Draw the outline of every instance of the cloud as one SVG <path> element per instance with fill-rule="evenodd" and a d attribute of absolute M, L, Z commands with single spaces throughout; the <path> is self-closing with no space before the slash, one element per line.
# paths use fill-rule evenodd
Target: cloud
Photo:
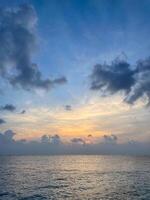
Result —
<path fill-rule="evenodd" d="M 44 79 L 42 78 L 42 74 L 38 68 L 37 64 L 32 62 L 33 53 L 37 47 L 37 37 L 36 32 L 37 20 L 37 16 L 34 8 L 30 5 L 22 5 L 18 8 L 6 9 L 0 9 L 0 67 L 0 72 L 1 78 L 4 78 L 8 80 L 10 84 L 14 86 L 18 86 L 26 90 L 30 90 L 40 88 L 38 89 L 43 89 L 48 90 L 56 85 L 60 85 L 66 83 L 67 81 L 65 77 L 56 78 L 51 80 L 50 78 Z"/>
<path fill-rule="evenodd" d="M 51 136 L 47 135 L 43 135 L 41 138 L 41 143 L 49 144 L 47 143 L 51 144 L 58 145 L 61 143 L 61 139 L 59 135 L 56 134 L 56 135 Z"/>
<path fill-rule="evenodd" d="M 68 143 L 62 141 L 59 135 L 55 135 L 51 136 L 47 135 L 43 135 L 41 138 L 41 141 L 35 141 L 17 140 L 13 137 L 16 135 L 12 130 L 8 130 L 3 133 L 0 133 L 0 155 L 41 155 L 62 154 L 107 154 L 111 155 L 109 154 L 135 155 L 150 155 L 150 142 L 135 142 L 137 141 L 132 142 L 118 143 L 118 139 L 115 135 L 107 136 L 105 135 L 103 138 L 104 141 L 100 142 L 90 143 L 85 143 L 83 139 L 81 138 L 74 138 Z"/>
<path fill-rule="evenodd" d="M 92 135 L 90 134 L 86 137 L 91 138 L 92 138 Z"/>
<path fill-rule="evenodd" d="M 53 144 L 57 145 L 61 143 L 61 141 L 60 136 L 56 134 L 56 135 L 50 137 L 50 143 Z"/>
<path fill-rule="evenodd" d="M 66 111 L 71 111 L 72 110 L 72 106 L 70 105 L 66 105 L 65 108 Z"/>
<path fill-rule="evenodd" d="M 137 100 L 143 96 L 146 95 L 148 99 L 148 106 L 150 103 L 150 57 L 144 60 L 141 60 L 137 62 L 135 74 L 135 80 L 136 80 L 134 85 L 131 89 L 131 92 L 126 96 L 125 101 L 131 104 L 132 104 Z"/>
<path fill-rule="evenodd" d="M 90 85 L 91 90 L 96 90 L 100 91 L 102 95 L 110 95 L 115 94 L 118 92 L 123 92 L 124 96 L 124 101 L 130 104 L 131 104 L 135 103 L 138 99 L 146 95 L 148 99 L 148 105 L 150 102 L 150 58 L 146 58 L 148 59 L 138 61 L 136 65 L 134 66 L 131 65 L 127 62 L 123 60 L 117 59 L 114 60 L 110 65 L 104 64 L 99 64 L 95 65 L 92 72 L 90 76 L 91 82 L 91 87 Z"/>
<path fill-rule="evenodd" d="M 0 118 L 0 125 L 6 123 L 6 121 Z"/>
<path fill-rule="evenodd" d="M 95 65 L 93 71 L 91 75 L 91 89 L 94 90 L 100 90 L 104 92 L 104 93 L 109 92 L 109 94 L 113 94 L 119 91 L 124 91 L 128 94 L 130 91 L 132 86 L 135 82 L 133 75 L 134 75 L 134 71 L 130 69 L 130 65 L 127 62 L 116 59 L 110 64 L 112 65 L 102 64 L 104 65 L 99 64 Z"/>
<path fill-rule="evenodd" d="M 62 76 L 62 77 L 54 79 L 53 82 L 53 84 L 63 84 L 67 82 L 67 80 L 65 76 Z"/>
<path fill-rule="evenodd" d="M 23 110 L 19 113 L 21 114 L 25 114 L 26 112 L 26 110 Z"/>
<path fill-rule="evenodd" d="M 104 143 L 109 144 L 116 144 L 118 139 L 117 136 L 113 135 L 108 136 L 110 135 L 104 135 L 103 138 Z"/>
<path fill-rule="evenodd" d="M 6 104 L 5 106 L 0 106 L 0 110 L 3 111 L 8 111 L 12 112 L 16 110 L 16 107 L 14 105 L 10 104 Z"/>
<path fill-rule="evenodd" d="M 43 135 L 41 138 L 41 143 L 50 143 L 50 137 L 47 135 Z"/>
<path fill-rule="evenodd" d="M 15 134 L 12 130 L 8 130 L 6 131 L 2 134 L 1 132 L 0 135 L 0 144 L 13 143 L 16 141 L 12 138 L 16 135 Z"/>
<path fill-rule="evenodd" d="M 72 141 L 70 142 L 77 144 L 85 144 L 85 141 L 81 138 L 74 138 L 70 140 Z"/>

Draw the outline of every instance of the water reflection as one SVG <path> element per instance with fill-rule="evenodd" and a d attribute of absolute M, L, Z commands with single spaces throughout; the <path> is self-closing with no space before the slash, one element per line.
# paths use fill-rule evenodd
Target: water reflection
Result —
<path fill-rule="evenodd" d="M 37 199 L 97 199 L 118 199 L 123 200 L 130 199 L 134 200 L 143 199 L 150 199 L 150 157 L 138 157 L 116 156 L 17 156 L 19 157 L 11 156 L 9 157 L 0 157 L 0 200 L 13 199 Z"/>

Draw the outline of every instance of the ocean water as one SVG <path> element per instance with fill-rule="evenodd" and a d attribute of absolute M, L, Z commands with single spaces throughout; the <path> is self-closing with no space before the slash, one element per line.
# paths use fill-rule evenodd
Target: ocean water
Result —
<path fill-rule="evenodd" d="M 144 200 L 150 200 L 150 157 L 114 156 L 88 156 L 83 156 L 8 156 L 0 157 L 0 200 L 33 200 L 56 199 L 82 200 L 86 199 L 93 200 Z"/>

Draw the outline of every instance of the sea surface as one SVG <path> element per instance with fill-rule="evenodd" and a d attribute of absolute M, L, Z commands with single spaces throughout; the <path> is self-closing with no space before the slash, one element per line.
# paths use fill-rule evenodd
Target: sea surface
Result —
<path fill-rule="evenodd" d="M 87 200 L 85 199 L 94 200 L 150 200 L 150 157 L 115 156 L 71 156 L 67 156 L 0 156 L 0 200 L 39 200 L 52 199 L 61 200 L 65 199 L 74 200 Z"/>

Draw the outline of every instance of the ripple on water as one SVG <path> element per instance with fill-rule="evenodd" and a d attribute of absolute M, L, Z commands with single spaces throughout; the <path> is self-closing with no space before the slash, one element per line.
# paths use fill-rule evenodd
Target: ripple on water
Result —
<path fill-rule="evenodd" d="M 142 157 L 108 156 L 46 156 L 29 156 L 24 157 L 20 156 L 14 158 L 13 156 L 2 161 L 0 156 L 0 200 L 42 200 L 46 199 L 63 200 L 102 200 L 150 200 L 150 157 Z"/>
<path fill-rule="evenodd" d="M 47 198 L 43 196 L 38 194 L 34 194 L 34 195 L 23 197 L 18 199 L 21 200 L 42 200 L 47 199 Z"/>

